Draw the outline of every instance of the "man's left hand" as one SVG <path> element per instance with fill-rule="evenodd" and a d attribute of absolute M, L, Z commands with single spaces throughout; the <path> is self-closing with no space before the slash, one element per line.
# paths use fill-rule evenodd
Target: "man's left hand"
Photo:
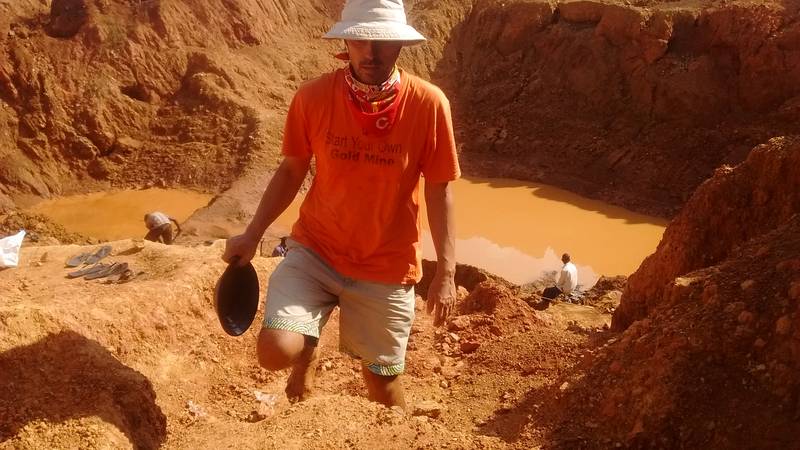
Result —
<path fill-rule="evenodd" d="M 454 274 L 449 274 L 437 269 L 429 287 L 426 302 L 426 309 L 429 314 L 434 312 L 434 326 L 438 326 L 442 325 L 450 314 L 455 305 L 456 299 L 456 288 L 454 278 Z"/>

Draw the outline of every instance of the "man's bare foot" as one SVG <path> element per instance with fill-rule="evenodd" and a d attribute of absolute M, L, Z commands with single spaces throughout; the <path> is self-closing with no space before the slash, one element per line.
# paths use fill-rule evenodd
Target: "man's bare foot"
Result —
<path fill-rule="evenodd" d="M 317 346 L 305 348 L 295 364 L 293 365 L 291 373 L 287 381 L 285 392 L 290 403 L 294 403 L 305 400 L 311 396 L 317 368 L 319 351 Z"/>

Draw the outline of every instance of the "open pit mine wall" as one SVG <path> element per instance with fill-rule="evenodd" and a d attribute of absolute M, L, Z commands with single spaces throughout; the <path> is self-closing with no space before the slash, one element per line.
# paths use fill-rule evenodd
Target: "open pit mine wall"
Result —
<path fill-rule="evenodd" d="M 646 318 L 659 304 L 680 301 L 681 289 L 674 289 L 674 279 L 693 271 L 713 266 L 723 261 L 744 244 L 789 223 L 800 211 L 800 136 L 775 138 L 753 150 L 745 162 L 734 168 L 720 168 L 715 175 L 700 186 L 683 209 L 668 227 L 656 252 L 645 260 L 637 271 L 629 279 L 619 307 L 614 314 L 612 325 L 613 329 L 624 330 L 635 321 Z"/>
<path fill-rule="evenodd" d="M 43 196 L 57 195 L 65 191 L 91 189 L 91 183 L 108 182 L 117 186 L 184 186 L 221 191 L 248 169 L 264 172 L 276 165 L 286 109 L 299 84 L 342 63 L 331 57 L 341 49 L 341 43 L 320 40 L 342 8 L 342 0 L 310 0 L 295 2 L 272 0 L 55 0 L 51 2 L 21 0 L 0 3 L 0 121 L 5 125 L 0 128 L 0 208 L 11 204 L 6 194 L 27 193 Z M 409 49 L 402 62 L 411 70 L 429 78 L 451 29 L 467 8 L 459 2 L 408 2 L 416 20 L 430 37 L 430 44 Z"/>
<path fill-rule="evenodd" d="M 431 39 L 424 45 L 409 48 L 402 59 L 403 66 L 442 85 L 453 101 L 465 173 L 543 181 L 637 210 L 672 215 L 719 164 L 741 162 L 753 146 L 796 129 L 800 104 L 800 31 L 795 0 L 716 8 L 669 3 L 638 7 L 592 2 L 410 0 L 406 2 L 411 22 Z M 0 143 L 0 195 L 20 192 L 49 196 L 100 181 L 118 186 L 165 185 L 223 189 L 249 168 L 270 169 L 276 161 L 286 107 L 299 83 L 339 64 L 330 57 L 341 45 L 318 40 L 341 10 L 342 0 L 173 0 L 54 0 L 50 2 L 19 0 L 0 4 Z"/>
<path fill-rule="evenodd" d="M 319 36 L 327 27 L 337 1 L 219 0 L 54 0 L 50 2 L 19 0 L 0 3 L 0 146 L 0 195 L 17 192 L 48 196 L 98 179 L 119 185 L 166 184 L 214 189 L 227 185 L 263 148 L 279 139 L 286 106 L 299 83 L 332 66 L 330 46 L 318 40 L 310 46 L 308 36 Z"/>
<path fill-rule="evenodd" d="M 797 1 L 730 3 L 723 7 L 702 6 L 712 2 L 661 2 L 640 8 L 596 1 L 509 1 L 477 0 L 463 22 L 456 25 L 434 76 L 452 96 L 462 128 L 466 168 L 473 173 L 543 181 L 629 207 L 668 216 L 674 214 L 698 185 L 723 163 L 734 164 L 743 161 L 750 149 L 772 137 L 797 132 L 800 110 L 800 25 Z"/>

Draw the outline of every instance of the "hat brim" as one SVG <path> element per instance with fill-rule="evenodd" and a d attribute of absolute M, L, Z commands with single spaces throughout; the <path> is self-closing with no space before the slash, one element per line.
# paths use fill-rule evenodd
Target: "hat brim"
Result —
<path fill-rule="evenodd" d="M 323 36 L 324 39 L 368 40 L 383 41 L 390 41 L 403 42 L 407 45 L 414 45 L 426 41 L 425 37 L 412 27 L 406 24 L 398 23 L 376 22 L 337 22 L 328 33 Z"/>

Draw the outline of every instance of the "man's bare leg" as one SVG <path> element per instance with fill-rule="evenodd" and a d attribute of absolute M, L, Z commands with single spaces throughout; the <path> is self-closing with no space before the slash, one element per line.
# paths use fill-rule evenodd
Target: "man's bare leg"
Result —
<path fill-rule="evenodd" d="M 285 391 L 287 397 L 291 403 L 305 400 L 310 397 L 313 392 L 313 386 L 319 359 L 319 349 L 315 341 L 312 346 L 307 343 L 300 355 L 293 364 L 291 373 L 288 379 Z"/>
<path fill-rule="evenodd" d="M 368 398 L 372 401 L 377 402 L 389 407 L 396 406 L 406 409 L 406 404 L 404 398 L 404 393 L 401 381 L 399 375 L 389 376 L 384 376 L 375 374 L 366 367 L 362 365 L 362 372 L 368 391 Z"/>
<path fill-rule="evenodd" d="M 289 401 L 293 403 L 307 399 L 313 391 L 313 386 L 319 354 L 316 338 L 289 331 L 263 328 L 259 335 L 257 347 L 258 359 L 261 366 L 268 370 L 274 371 L 292 367 L 291 373 L 288 379 L 285 392 Z"/>

